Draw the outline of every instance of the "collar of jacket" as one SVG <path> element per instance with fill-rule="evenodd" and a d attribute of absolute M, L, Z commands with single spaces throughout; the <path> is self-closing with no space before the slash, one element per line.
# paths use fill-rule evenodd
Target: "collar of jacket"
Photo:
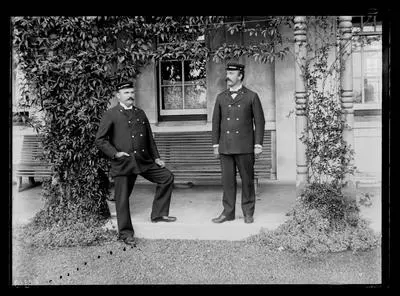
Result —
<path fill-rule="evenodd" d="M 125 109 L 119 102 L 117 106 L 118 110 L 123 110 L 121 111 L 128 110 L 136 111 L 138 109 L 134 106 L 132 106 L 132 109 Z"/>
<path fill-rule="evenodd" d="M 238 91 L 237 95 L 236 96 L 233 100 L 234 104 L 235 103 L 239 101 L 243 98 L 243 95 L 247 92 L 247 88 L 244 86 L 242 86 Z M 230 94 L 230 89 L 226 89 L 224 93 L 226 94 L 224 95 L 232 101 L 232 96 Z"/>
<path fill-rule="evenodd" d="M 133 110 L 134 109 L 133 104 L 131 107 L 127 107 L 127 106 L 120 102 L 119 103 L 119 104 L 123 109 L 128 110 Z"/>
<path fill-rule="evenodd" d="M 241 87 L 241 88 L 237 90 L 238 94 L 239 96 L 239 94 L 243 94 L 243 93 L 247 92 L 247 88 L 244 86 Z M 230 88 L 229 88 L 225 90 L 225 94 L 231 95 L 230 94 Z"/>

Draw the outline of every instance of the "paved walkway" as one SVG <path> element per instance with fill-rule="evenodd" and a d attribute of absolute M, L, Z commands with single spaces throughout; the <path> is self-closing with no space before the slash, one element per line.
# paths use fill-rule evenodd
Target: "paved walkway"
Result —
<path fill-rule="evenodd" d="M 238 188 L 236 208 L 236 220 L 214 225 L 211 219 L 218 216 L 222 211 L 222 190 L 220 185 L 199 185 L 184 189 L 178 187 L 174 191 L 169 214 L 175 216 L 179 219 L 173 223 L 151 223 L 149 220 L 151 205 L 155 188 L 152 184 L 138 188 L 131 198 L 131 206 L 132 220 L 137 237 L 154 238 L 201 239 L 210 240 L 239 240 L 258 233 L 262 227 L 274 229 L 286 220 L 285 213 L 295 199 L 295 184 L 280 184 L 276 183 L 262 183 L 256 202 L 255 221 L 252 225 L 244 223 L 241 207 L 241 188 Z M 114 203 L 109 203 L 113 219 L 116 223 L 116 216 Z"/>
<path fill-rule="evenodd" d="M 150 223 L 150 216 L 151 206 L 156 186 L 152 184 L 136 184 L 130 200 L 130 207 L 133 225 L 137 237 L 155 239 L 189 239 L 212 240 L 240 240 L 259 232 L 261 228 L 275 229 L 287 219 L 286 212 L 293 206 L 295 199 L 295 184 L 275 181 L 261 183 L 256 203 L 255 220 L 254 224 L 245 224 L 240 204 L 241 196 L 240 186 L 238 187 L 236 211 L 236 220 L 218 224 L 211 223 L 211 219 L 219 215 L 222 210 L 222 190 L 220 185 L 196 185 L 190 188 L 174 188 L 170 209 L 170 215 L 175 216 L 179 219 L 173 223 Z M 28 189 L 21 192 L 13 184 L 12 217 L 13 225 L 28 222 L 43 205 L 43 201 L 41 197 L 41 186 Z M 371 221 L 371 226 L 376 232 L 381 232 L 381 199 L 379 187 L 360 187 L 359 191 L 373 193 L 372 208 L 362 208 L 362 215 Z M 115 202 L 108 202 L 112 217 L 107 227 L 116 229 L 116 223 Z"/>

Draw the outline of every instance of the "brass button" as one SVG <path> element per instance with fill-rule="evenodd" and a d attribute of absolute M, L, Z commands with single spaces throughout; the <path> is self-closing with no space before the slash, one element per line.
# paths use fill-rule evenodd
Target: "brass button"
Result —
<path fill-rule="evenodd" d="M 236 118 L 236 120 L 239 120 L 239 118 Z"/>
<path fill-rule="evenodd" d="M 228 131 L 225 133 L 229 134 L 229 131 Z"/>
<path fill-rule="evenodd" d="M 133 139 L 135 136 L 132 136 Z"/>
<path fill-rule="evenodd" d="M 135 154 L 138 152 L 134 151 Z"/>
<path fill-rule="evenodd" d="M 140 134 L 140 136 L 143 136 L 143 134 Z"/>
<path fill-rule="evenodd" d="M 227 120 L 230 120 L 230 118 L 227 118 Z"/>
<path fill-rule="evenodd" d="M 240 105 L 237 106 L 240 107 Z"/>
<path fill-rule="evenodd" d="M 231 107 L 231 105 L 228 105 L 228 107 Z"/>
<path fill-rule="evenodd" d="M 237 135 L 239 132 L 240 131 L 236 131 Z"/>
<path fill-rule="evenodd" d="M 144 152 L 144 149 L 142 149 L 142 152 Z"/>

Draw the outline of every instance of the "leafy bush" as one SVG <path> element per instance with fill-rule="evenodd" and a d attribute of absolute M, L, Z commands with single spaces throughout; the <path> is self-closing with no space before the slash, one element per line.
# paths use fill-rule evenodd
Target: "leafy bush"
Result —
<path fill-rule="evenodd" d="M 42 184 L 42 193 L 45 203 L 44 207 L 34 216 L 33 223 L 35 224 L 50 228 L 56 225 L 62 225 L 73 224 L 73 223 L 90 221 L 96 218 L 102 220 L 107 219 L 109 216 L 108 206 L 101 209 L 103 210 L 99 212 L 95 212 L 89 207 L 93 206 L 94 200 L 91 205 L 88 203 L 83 204 L 79 202 L 78 193 L 70 194 L 68 199 L 60 196 L 61 184 L 51 184 L 51 179 L 45 179 Z M 77 182 L 79 182 L 78 178 Z"/>
<path fill-rule="evenodd" d="M 269 231 L 264 229 L 258 235 L 248 238 L 249 242 L 256 242 L 274 248 L 283 249 L 294 252 L 304 254 L 314 254 L 352 250 L 353 252 L 368 250 L 377 246 L 380 242 L 380 235 L 375 234 L 366 221 L 359 216 L 359 208 L 354 200 L 344 197 L 336 187 L 330 184 L 323 184 L 313 183 L 308 186 L 297 200 L 294 206 L 288 213 L 289 217 L 286 222 L 273 231 Z"/>
<path fill-rule="evenodd" d="M 304 191 L 301 195 L 301 199 L 305 207 L 318 210 L 322 217 L 329 220 L 331 226 L 339 227 L 344 225 L 345 223 L 349 223 L 350 225 L 357 226 L 359 216 L 359 210 L 355 199 L 350 199 L 343 195 L 339 188 L 327 184 L 313 183 L 306 187 Z"/>
<path fill-rule="evenodd" d="M 111 240 L 115 235 L 115 231 L 107 230 L 103 228 L 104 224 L 107 220 L 108 208 L 104 209 L 103 213 L 94 212 L 77 201 L 60 198 L 58 194 L 60 184 L 52 185 L 50 179 L 45 179 L 42 184 L 43 188 L 42 194 L 45 201 L 45 205 L 34 217 L 32 221 L 22 228 L 20 232 L 22 241 L 30 245 L 38 247 L 49 247 L 47 248 L 96 245 L 102 242 Z"/>

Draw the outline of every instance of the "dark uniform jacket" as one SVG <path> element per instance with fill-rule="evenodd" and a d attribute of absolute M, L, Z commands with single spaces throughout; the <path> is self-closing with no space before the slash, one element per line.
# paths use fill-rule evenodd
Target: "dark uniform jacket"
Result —
<path fill-rule="evenodd" d="M 126 110 L 119 104 L 105 112 L 101 121 L 96 137 L 96 146 L 111 159 L 111 166 L 110 175 L 114 177 L 133 174 L 139 174 L 151 166 L 156 158 L 160 157 L 154 140 L 150 124 L 144 111 L 138 108 L 133 106 L 132 110 Z M 113 158 L 117 152 L 127 152 L 130 156 L 124 156 L 120 158 Z"/>
<path fill-rule="evenodd" d="M 218 95 L 216 101 L 213 113 L 212 124 L 212 144 L 219 144 L 219 154 L 238 154 L 253 153 L 255 144 L 263 144 L 264 130 L 265 122 L 264 114 L 260 100 L 256 93 L 243 86 L 233 100 L 228 89 Z"/>

